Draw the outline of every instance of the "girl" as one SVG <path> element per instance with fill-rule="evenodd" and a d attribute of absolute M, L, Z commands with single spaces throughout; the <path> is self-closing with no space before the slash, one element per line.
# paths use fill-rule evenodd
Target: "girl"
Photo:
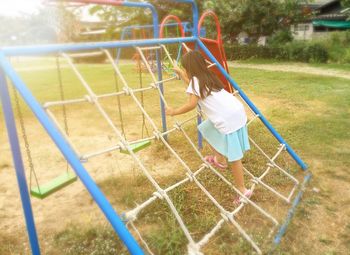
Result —
<path fill-rule="evenodd" d="M 241 102 L 231 94 L 223 89 L 224 86 L 214 73 L 208 70 L 205 60 L 199 51 L 190 51 L 182 57 L 182 64 L 184 70 L 176 66 L 174 70 L 186 84 L 189 84 L 186 91 L 189 95 L 189 102 L 180 107 L 175 109 L 168 107 L 165 114 L 172 116 L 186 113 L 196 108 L 198 102 L 203 113 L 207 116 L 207 120 L 203 121 L 198 128 L 204 138 L 209 144 L 214 154 L 205 157 L 207 162 L 220 169 L 225 169 L 228 167 L 227 162 L 231 163 L 231 167 L 237 187 L 246 197 L 250 198 L 253 192 L 245 187 L 243 173 L 243 168 L 241 160 L 245 151 L 250 149 L 246 124 L 247 118 L 244 108 Z M 239 197 L 235 200 L 235 203 L 241 203 L 243 198 Z"/>

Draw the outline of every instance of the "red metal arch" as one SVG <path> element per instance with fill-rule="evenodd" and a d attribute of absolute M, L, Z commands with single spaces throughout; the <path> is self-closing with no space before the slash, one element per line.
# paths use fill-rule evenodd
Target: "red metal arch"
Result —
<path fill-rule="evenodd" d="M 222 44 L 221 32 L 221 28 L 219 20 L 217 16 L 213 11 L 209 10 L 207 11 L 205 11 L 201 16 L 198 25 L 198 31 L 201 31 L 201 28 L 205 19 L 208 17 L 212 17 L 214 20 L 216 25 L 217 37 L 216 42 L 220 44 L 221 42 Z M 213 39 L 205 38 L 207 40 L 211 40 Z"/>
<path fill-rule="evenodd" d="M 222 37 L 221 32 L 221 28 L 220 24 L 219 19 L 215 13 L 214 11 L 208 10 L 203 13 L 200 18 L 198 25 L 198 30 L 200 31 L 205 19 L 208 17 L 210 17 L 214 19 L 216 26 L 217 36 L 216 40 L 202 37 L 200 39 L 208 48 L 214 55 L 217 59 L 223 66 L 226 70 L 228 73 L 229 71 L 226 55 L 223 45 Z M 221 80 L 225 85 L 225 89 L 228 91 L 232 93 L 233 92 L 232 88 L 229 83 L 226 79 L 219 71 L 217 68 L 214 68 L 214 72 L 219 76 Z"/>
<path fill-rule="evenodd" d="M 165 25 L 168 21 L 173 20 L 177 23 L 180 31 L 181 37 L 185 37 L 185 33 L 182 26 L 182 23 L 179 17 L 175 15 L 166 15 L 168 16 L 164 17 L 160 25 L 160 38 L 164 38 L 164 31 Z"/>

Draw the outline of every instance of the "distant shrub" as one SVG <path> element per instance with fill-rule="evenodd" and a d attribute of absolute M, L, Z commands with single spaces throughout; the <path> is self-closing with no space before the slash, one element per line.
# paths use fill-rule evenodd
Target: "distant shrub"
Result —
<path fill-rule="evenodd" d="M 280 30 L 273 34 L 268 40 L 268 44 L 271 46 L 277 47 L 286 43 L 293 41 L 293 37 L 291 31 L 289 30 Z"/>
<path fill-rule="evenodd" d="M 337 32 L 333 32 L 329 34 L 328 35 L 314 40 L 314 43 L 321 45 L 326 49 L 328 53 L 329 59 L 331 62 L 340 63 L 350 63 L 349 58 L 350 43 L 350 32 L 348 29 L 347 31 Z"/>
<path fill-rule="evenodd" d="M 102 54 L 97 56 L 81 57 L 74 57 L 73 59 L 75 63 L 103 63 L 105 62 L 107 58 L 105 54 Z"/>
<path fill-rule="evenodd" d="M 290 60 L 293 61 L 308 62 L 325 63 L 328 59 L 328 54 L 326 48 L 321 45 L 316 43 L 310 44 L 303 42 L 292 42 L 281 46 L 269 46 L 247 45 L 226 45 L 225 48 L 228 59 L 233 60 L 241 60 L 258 58 L 265 59 Z"/>
<path fill-rule="evenodd" d="M 283 48 L 279 47 L 270 47 L 254 45 L 239 45 L 235 44 L 233 45 L 225 45 L 226 55 L 227 53 L 227 58 L 231 60 L 242 60 L 256 58 L 278 59 L 284 59 L 287 57 L 287 53 Z"/>
<path fill-rule="evenodd" d="M 329 55 L 327 50 L 323 45 L 315 43 L 307 46 L 308 58 L 308 62 L 319 63 L 325 63 L 328 61 Z"/>

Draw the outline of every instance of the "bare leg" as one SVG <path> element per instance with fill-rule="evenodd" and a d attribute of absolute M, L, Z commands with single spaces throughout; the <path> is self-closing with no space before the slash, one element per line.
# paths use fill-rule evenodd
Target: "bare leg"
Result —
<path fill-rule="evenodd" d="M 231 163 L 231 167 L 234 178 L 238 189 L 244 194 L 246 191 L 247 190 L 244 183 L 243 168 L 243 166 L 241 160 L 238 160 Z"/>
<path fill-rule="evenodd" d="M 225 157 L 214 149 L 209 143 L 208 145 L 212 151 L 217 160 L 217 162 L 223 165 L 227 165 L 226 157 Z"/>
<path fill-rule="evenodd" d="M 236 184 L 238 189 L 240 190 L 240 192 L 244 194 L 247 190 L 244 183 L 243 166 L 241 160 L 236 160 L 238 161 L 231 162 L 231 168 L 234 178 Z M 210 144 L 208 144 L 217 160 L 220 164 L 226 165 L 227 163 L 226 157 L 225 157 L 214 149 Z"/>

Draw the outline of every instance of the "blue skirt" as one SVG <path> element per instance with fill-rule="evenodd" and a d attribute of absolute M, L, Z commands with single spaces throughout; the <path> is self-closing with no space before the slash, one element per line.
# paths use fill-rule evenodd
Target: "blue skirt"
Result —
<path fill-rule="evenodd" d="M 248 136 L 247 125 L 234 132 L 227 134 L 223 134 L 216 129 L 213 124 L 210 120 L 205 120 L 197 127 L 205 140 L 218 152 L 227 158 L 228 161 L 231 162 L 236 161 L 242 159 L 245 152 L 250 149 L 250 146 Z"/>

